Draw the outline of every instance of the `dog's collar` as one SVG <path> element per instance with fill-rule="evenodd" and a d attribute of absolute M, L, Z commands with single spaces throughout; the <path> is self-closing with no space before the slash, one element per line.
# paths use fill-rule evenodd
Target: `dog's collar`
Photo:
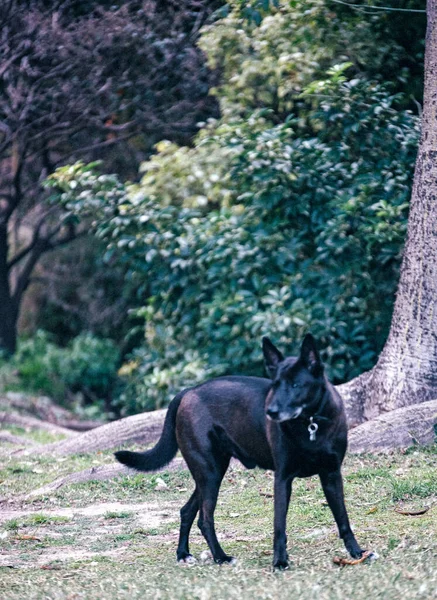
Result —
<path fill-rule="evenodd" d="M 309 437 L 310 441 L 316 441 L 316 434 L 320 426 L 314 421 L 315 419 L 329 421 L 329 417 L 320 416 L 327 402 L 328 398 L 328 394 L 325 393 L 324 397 L 320 406 L 316 414 L 309 417 L 309 423 L 307 429 L 309 433 Z"/>

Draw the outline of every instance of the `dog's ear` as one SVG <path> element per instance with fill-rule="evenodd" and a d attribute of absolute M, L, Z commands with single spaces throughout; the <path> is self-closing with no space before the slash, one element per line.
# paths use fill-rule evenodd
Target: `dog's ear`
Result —
<path fill-rule="evenodd" d="M 312 375 L 316 376 L 320 376 L 323 372 L 324 368 L 318 351 L 314 337 L 310 334 L 306 334 L 301 347 L 301 351 L 300 358 L 304 365 L 309 371 Z"/>
<path fill-rule="evenodd" d="M 266 370 L 271 378 L 274 379 L 276 375 L 278 366 L 279 363 L 284 360 L 282 353 L 275 347 L 268 337 L 262 337 L 262 344 Z"/>

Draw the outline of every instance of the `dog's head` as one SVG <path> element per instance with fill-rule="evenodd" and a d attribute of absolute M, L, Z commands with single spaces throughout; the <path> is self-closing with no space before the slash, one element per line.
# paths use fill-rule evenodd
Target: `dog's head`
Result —
<path fill-rule="evenodd" d="M 297 418 L 301 415 L 311 415 L 317 408 L 325 387 L 324 369 L 312 334 L 306 334 L 298 357 L 284 357 L 281 353 L 267 337 L 263 338 L 263 350 L 266 368 L 273 382 L 266 403 L 266 411 L 267 417 L 274 421 L 281 422 Z"/>

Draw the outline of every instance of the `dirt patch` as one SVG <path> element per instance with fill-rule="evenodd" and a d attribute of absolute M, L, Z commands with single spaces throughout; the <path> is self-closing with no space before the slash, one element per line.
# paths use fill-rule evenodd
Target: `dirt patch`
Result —
<path fill-rule="evenodd" d="M 86 516 L 96 516 L 119 512 L 131 512 L 137 515 L 143 525 L 151 527 L 178 519 L 178 509 L 176 504 L 166 504 L 154 502 L 150 502 L 133 504 L 117 502 L 112 502 L 108 503 L 100 503 L 81 508 L 63 508 L 36 510 L 9 510 L 5 504 L 0 514 L 0 523 L 33 515 L 40 512 L 49 517 L 62 517 L 73 518 L 77 515 Z"/>
<path fill-rule="evenodd" d="M 62 507 L 48 510 L 8 509 L 5 505 L 0 515 L 0 567 L 27 568 L 48 568 L 60 562 L 72 562 L 104 557 L 119 556 L 141 539 L 145 544 L 164 528 L 158 537 L 170 540 L 174 540 L 175 530 L 165 534 L 165 527 L 179 518 L 179 503 L 151 502 L 133 504 L 120 502 L 109 502 L 94 504 L 80 508 Z M 43 515 L 47 520 L 47 524 L 35 524 L 21 526 L 36 515 Z M 16 519 L 17 529 L 8 529 L 1 526 Z M 58 523 L 56 518 L 69 519 Z"/>
<path fill-rule="evenodd" d="M 61 562 L 72 562 L 85 560 L 104 556 L 107 557 L 116 555 L 119 556 L 128 549 L 126 548 L 121 548 L 105 551 L 97 551 L 77 550 L 67 547 L 61 548 L 51 549 L 40 552 L 38 556 L 32 556 L 32 562 L 23 561 L 22 557 L 18 556 L 16 552 L 12 552 L 7 554 L 0 553 L 0 567 L 7 567 L 24 569 L 45 568 L 49 570 L 55 567 L 55 564 Z"/>

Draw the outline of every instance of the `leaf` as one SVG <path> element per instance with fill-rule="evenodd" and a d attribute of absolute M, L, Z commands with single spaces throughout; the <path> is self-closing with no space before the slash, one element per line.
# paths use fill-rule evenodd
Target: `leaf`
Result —
<path fill-rule="evenodd" d="M 365 513 L 368 514 L 372 514 L 378 511 L 378 507 L 376 506 L 375 506 L 371 508 Z"/>
<path fill-rule="evenodd" d="M 370 551 L 365 551 L 360 559 L 352 559 L 341 557 L 334 557 L 333 559 L 333 563 L 338 565 L 341 566 L 345 566 L 356 565 L 362 563 L 373 556 L 373 553 Z"/>
<path fill-rule="evenodd" d="M 409 516 L 419 516 L 427 513 L 432 507 L 433 506 L 429 506 L 422 509 L 416 510 L 404 510 L 397 508 L 395 508 L 395 512 L 402 515 Z"/>

